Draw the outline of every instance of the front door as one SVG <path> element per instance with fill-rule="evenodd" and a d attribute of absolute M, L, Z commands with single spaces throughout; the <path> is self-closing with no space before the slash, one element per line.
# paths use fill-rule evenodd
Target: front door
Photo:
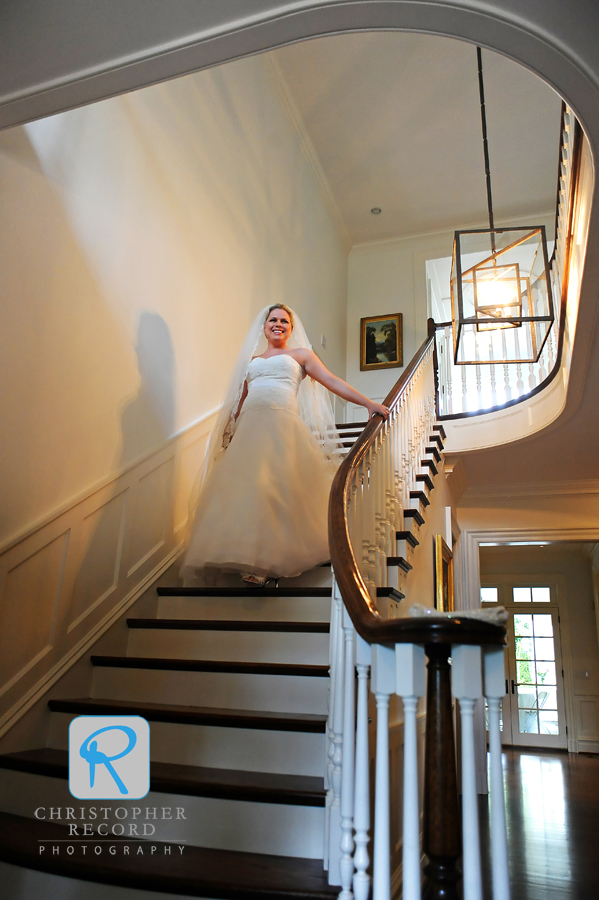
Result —
<path fill-rule="evenodd" d="M 524 746 L 548 748 L 567 748 L 567 742 L 562 665 L 559 630 L 559 616 L 557 607 L 543 604 L 542 608 L 532 603 L 527 608 L 522 605 L 508 607 L 509 615 L 509 635 L 507 692 L 503 709 L 503 743 Z"/>

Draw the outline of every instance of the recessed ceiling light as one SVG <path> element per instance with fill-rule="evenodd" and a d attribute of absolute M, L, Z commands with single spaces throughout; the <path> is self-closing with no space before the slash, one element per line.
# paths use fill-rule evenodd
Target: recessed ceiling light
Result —
<path fill-rule="evenodd" d="M 377 207 L 373 207 L 371 210 L 371 212 L 372 214 L 377 215 L 381 213 L 382 212 L 381 208 Z"/>

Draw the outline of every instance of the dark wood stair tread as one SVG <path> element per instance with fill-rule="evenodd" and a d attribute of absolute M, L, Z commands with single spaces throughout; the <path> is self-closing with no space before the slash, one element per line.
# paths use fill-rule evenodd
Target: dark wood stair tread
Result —
<path fill-rule="evenodd" d="M 150 790 L 186 795 L 293 805 L 324 807 L 326 798 L 323 778 L 316 777 L 222 769 L 151 761 Z M 63 750 L 44 748 L 0 755 L 0 768 L 65 779 L 68 779 L 68 752 Z"/>
<path fill-rule="evenodd" d="M 186 596 L 209 597 L 245 597 L 287 597 L 294 598 L 331 597 L 333 590 L 329 587 L 268 587 L 264 588 L 254 587 L 192 587 L 162 586 L 157 588 L 157 595 L 162 596 Z"/>
<path fill-rule="evenodd" d="M 113 668 L 148 669 L 160 670 L 244 674 L 319 677 L 329 677 L 329 667 L 325 665 L 293 664 L 224 661 L 220 660 L 206 660 L 171 658 L 95 655 L 91 655 L 91 661 L 94 666 Z"/>
<path fill-rule="evenodd" d="M 416 499 L 420 501 L 425 507 L 430 505 L 430 501 L 428 497 L 424 491 L 411 490 L 409 495 L 411 499 Z"/>
<path fill-rule="evenodd" d="M 404 518 L 411 518 L 415 520 L 420 527 L 425 524 L 425 520 L 419 510 L 409 508 L 405 508 L 403 511 Z"/>
<path fill-rule="evenodd" d="M 330 622 L 324 622 L 235 620 L 184 619 L 170 618 L 139 618 L 131 617 L 127 619 L 128 627 L 134 629 L 193 630 L 247 632 L 315 633 L 328 634 L 330 630 Z"/>
<path fill-rule="evenodd" d="M 432 475 L 438 475 L 438 470 L 434 460 L 428 458 L 424 458 L 420 460 L 422 468 L 427 467 Z"/>
<path fill-rule="evenodd" d="M 434 434 L 429 436 L 429 441 L 432 443 L 436 443 L 439 449 L 442 450 L 444 446 L 443 440 L 440 434 Z"/>
<path fill-rule="evenodd" d="M 419 473 L 421 474 L 417 474 L 415 479 L 417 483 L 425 484 L 427 488 L 431 491 L 434 489 L 434 484 L 433 480 L 429 474 L 423 473 Z"/>
<path fill-rule="evenodd" d="M 394 600 L 398 602 L 405 598 L 405 595 L 400 591 L 396 589 L 391 587 L 384 587 L 377 587 L 376 592 L 377 597 L 387 597 Z"/>
<path fill-rule="evenodd" d="M 427 446 L 424 453 L 432 455 L 437 463 L 441 462 L 442 457 L 438 447 L 436 446 Z"/>
<path fill-rule="evenodd" d="M 444 428 L 442 424 L 438 423 L 434 425 L 433 426 L 433 431 L 438 432 L 441 436 L 443 440 L 445 440 L 447 436 Z"/>
<path fill-rule="evenodd" d="M 397 567 L 402 568 L 404 572 L 408 572 L 412 570 L 412 566 L 404 557 L 400 556 L 389 556 L 386 560 L 387 566 L 393 567 Z"/>
<path fill-rule="evenodd" d="M 414 549 L 419 545 L 419 542 L 413 534 L 409 531 L 396 531 L 396 540 L 406 540 Z"/>
<path fill-rule="evenodd" d="M 364 429 L 368 423 L 367 420 L 363 422 L 350 423 L 346 423 L 338 424 L 337 422 L 335 427 L 339 430 L 348 429 Z"/>
<path fill-rule="evenodd" d="M 128 840 L 117 836 L 109 842 L 118 849 L 114 856 L 108 854 L 107 843 L 86 839 L 87 852 L 83 856 L 82 843 L 68 841 L 69 834 L 66 826 L 0 812 L 0 859 L 15 865 L 68 877 L 148 891 L 227 900 L 331 900 L 339 894 L 339 888 L 329 886 L 320 860 L 276 856 L 209 849 L 186 845 L 181 855 L 175 842 Z M 76 848 L 71 857 L 65 851 L 52 854 L 52 846 L 66 847 L 68 842 Z M 130 845 L 132 853 L 125 856 L 120 849 L 125 844 Z M 39 854 L 39 844 L 45 845 L 48 852 Z M 94 846 L 103 847 L 100 855 L 95 855 Z M 143 856 L 136 853 L 140 845 L 145 849 Z M 171 848 L 170 856 L 164 853 L 166 846 Z M 156 846 L 156 852 L 150 853 L 150 846 Z"/>
<path fill-rule="evenodd" d="M 52 699 L 47 703 L 51 711 L 80 715 L 139 715 L 150 721 L 169 722 L 190 725 L 202 725 L 263 730 L 315 733 L 325 733 L 327 717 L 323 715 L 215 708 L 89 698 L 80 699 Z"/>

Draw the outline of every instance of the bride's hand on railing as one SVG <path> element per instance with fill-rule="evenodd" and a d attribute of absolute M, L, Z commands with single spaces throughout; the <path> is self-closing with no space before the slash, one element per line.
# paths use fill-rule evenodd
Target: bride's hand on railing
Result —
<path fill-rule="evenodd" d="M 390 412 L 389 408 L 381 404 L 371 401 L 366 405 L 369 414 L 369 418 L 371 418 L 375 415 L 379 415 L 386 419 L 389 417 Z"/>

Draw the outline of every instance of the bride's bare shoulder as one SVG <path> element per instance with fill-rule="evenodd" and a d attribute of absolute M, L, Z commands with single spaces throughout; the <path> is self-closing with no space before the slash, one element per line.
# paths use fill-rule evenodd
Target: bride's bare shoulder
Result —
<path fill-rule="evenodd" d="M 305 348 L 295 348 L 289 351 L 289 353 L 293 358 L 303 366 L 314 354 L 309 350 Z"/>

